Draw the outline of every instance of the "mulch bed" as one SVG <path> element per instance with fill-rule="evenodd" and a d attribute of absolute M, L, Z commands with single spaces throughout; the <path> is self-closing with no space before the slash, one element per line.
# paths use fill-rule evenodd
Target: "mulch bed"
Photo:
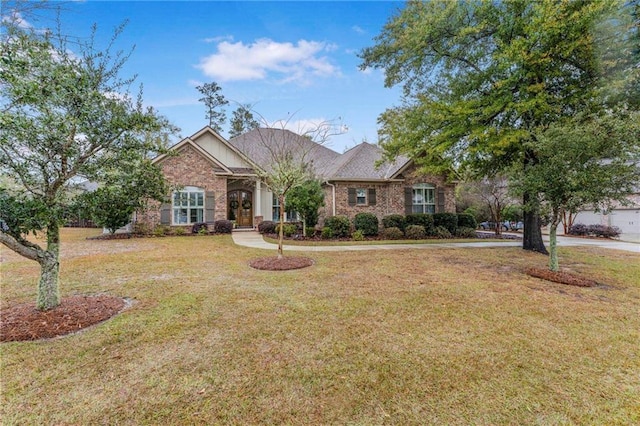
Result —
<path fill-rule="evenodd" d="M 601 285 L 595 281 L 576 274 L 561 271 L 555 272 L 548 269 L 531 267 L 526 269 L 525 272 L 529 275 L 536 278 L 540 278 L 549 281 L 569 285 L 583 287 L 595 287 Z"/>
<path fill-rule="evenodd" d="M 262 270 L 277 271 L 291 270 L 304 268 L 313 265 L 313 260 L 309 258 L 305 257 L 284 256 L 278 260 L 278 257 L 269 257 L 253 259 L 249 263 L 250 266 L 256 269 Z"/>
<path fill-rule="evenodd" d="M 29 341 L 56 337 L 79 331 L 90 326 L 106 320 L 123 310 L 125 303 L 124 298 L 102 294 L 100 295 L 79 295 L 63 298 L 59 307 L 46 311 L 40 311 L 36 309 L 35 302 L 13 306 L 2 310 L 2 320 L 0 324 L 0 342 L 19 341 Z"/>

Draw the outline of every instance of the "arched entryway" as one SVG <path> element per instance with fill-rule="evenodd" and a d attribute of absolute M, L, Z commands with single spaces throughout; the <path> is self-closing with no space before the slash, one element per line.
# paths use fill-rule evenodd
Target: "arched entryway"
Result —
<path fill-rule="evenodd" d="M 228 193 L 228 216 L 229 220 L 235 221 L 237 226 L 242 227 L 253 227 L 253 196 L 252 192 L 244 190 L 234 190 L 229 192 Z"/>

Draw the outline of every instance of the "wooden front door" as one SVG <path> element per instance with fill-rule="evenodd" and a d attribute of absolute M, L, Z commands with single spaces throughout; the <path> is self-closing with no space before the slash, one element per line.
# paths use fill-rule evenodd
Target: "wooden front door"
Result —
<path fill-rule="evenodd" d="M 251 191 L 239 190 L 235 190 L 228 193 L 228 216 L 229 220 L 234 220 L 239 227 L 253 227 L 253 199 Z"/>

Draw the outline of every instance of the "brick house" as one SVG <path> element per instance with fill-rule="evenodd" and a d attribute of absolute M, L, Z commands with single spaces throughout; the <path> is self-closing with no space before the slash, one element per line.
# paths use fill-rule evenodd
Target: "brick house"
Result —
<path fill-rule="evenodd" d="M 262 128 L 253 130 L 227 141 L 208 126 L 171 147 L 169 154 L 159 156 L 154 161 L 162 170 L 167 180 L 174 188 L 170 203 L 155 206 L 137 215 L 137 221 L 152 225 L 187 226 L 200 222 L 210 223 L 221 219 L 234 220 L 239 227 L 254 227 L 264 220 L 277 220 L 279 216 L 279 203 L 255 170 L 270 168 L 270 156 L 274 154 L 276 146 L 293 152 L 306 151 L 315 175 L 322 181 L 325 194 L 325 206 L 320 210 L 321 222 L 326 216 L 345 215 L 352 218 L 359 212 L 373 212 L 379 219 L 390 214 L 455 212 L 454 185 L 446 181 L 445 177 L 420 174 L 410 159 L 401 156 L 394 162 L 376 166 L 383 153 L 378 146 L 364 142 L 341 154 L 287 130 Z"/>

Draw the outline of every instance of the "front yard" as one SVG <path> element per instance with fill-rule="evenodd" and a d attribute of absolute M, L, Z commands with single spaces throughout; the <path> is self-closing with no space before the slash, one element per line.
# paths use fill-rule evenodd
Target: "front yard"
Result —
<path fill-rule="evenodd" d="M 560 248 L 561 265 L 605 285 L 583 289 L 544 281 L 525 275 L 525 267 L 546 265 L 547 257 L 512 248 L 405 250 L 312 253 L 313 267 L 285 272 L 260 271 L 247 266 L 250 260 L 274 253 L 234 246 L 229 235 L 118 240 L 86 240 L 95 230 L 64 229 L 63 234 L 61 280 L 62 295 L 106 293 L 128 298 L 133 305 L 113 319 L 74 335 L 45 341 L 0 344 L 1 416 L 3 424 L 581 424 L 640 424 L 640 262 L 637 254 L 591 248 Z M 1 247 L 1 308 L 35 300 L 38 265 Z"/>

